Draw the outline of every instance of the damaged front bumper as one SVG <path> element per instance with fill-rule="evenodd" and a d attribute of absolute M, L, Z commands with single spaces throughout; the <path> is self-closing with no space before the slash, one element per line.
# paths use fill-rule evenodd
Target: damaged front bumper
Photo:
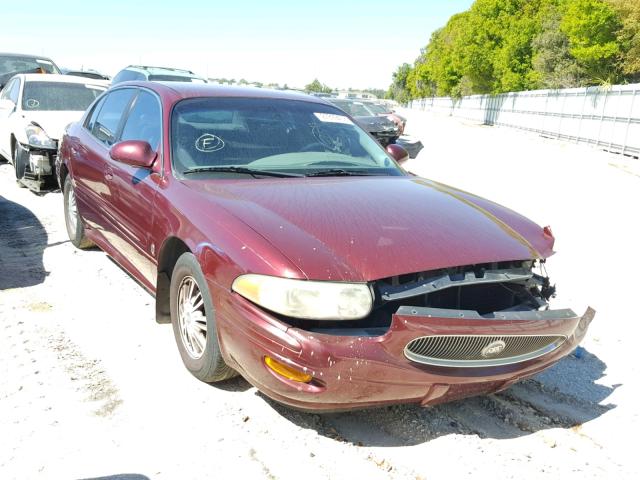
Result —
<path fill-rule="evenodd" d="M 219 338 L 225 360 L 265 394 L 278 401 L 300 409 L 316 411 L 344 410 L 399 403 L 435 404 L 469 396 L 499 391 L 550 366 L 571 352 L 583 338 L 596 312 L 590 308 L 581 316 L 570 310 L 512 311 L 481 315 L 473 311 L 403 306 L 394 313 L 389 327 L 324 330 L 311 331 L 290 326 L 238 295 L 232 293 L 217 305 Z M 310 374 L 313 379 L 304 383 L 293 381 L 274 372 L 265 365 L 265 357 L 270 357 L 296 370 Z M 412 345 L 429 338 L 436 338 L 428 355 L 412 356 Z M 439 352 L 457 352 L 458 358 L 443 359 L 450 363 L 439 364 L 432 359 Z M 452 340 L 456 349 L 438 349 L 438 342 Z M 540 339 L 553 338 L 549 345 Z"/>
<path fill-rule="evenodd" d="M 58 153 L 56 149 L 50 149 L 29 147 L 25 153 L 26 156 L 24 176 L 19 181 L 28 188 L 33 191 L 40 192 L 48 189 L 54 186 L 56 173 L 55 168 Z"/>

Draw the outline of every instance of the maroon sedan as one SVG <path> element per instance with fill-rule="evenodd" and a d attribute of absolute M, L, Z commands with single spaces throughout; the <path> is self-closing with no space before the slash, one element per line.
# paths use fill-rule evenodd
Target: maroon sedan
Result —
<path fill-rule="evenodd" d="M 551 310 L 548 302 L 555 292 L 542 266 L 554 247 L 552 232 L 501 206 L 445 185 L 406 174 L 398 164 L 404 154 L 396 145 L 385 151 L 344 112 L 318 98 L 258 89 L 231 89 L 205 85 L 142 83 L 118 84 L 94 102 L 80 122 L 70 125 L 62 143 L 57 167 L 63 188 L 66 223 L 71 241 L 80 248 L 96 243 L 156 297 L 157 322 L 172 323 L 179 351 L 188 370 L 203 382 L 218 382 L 239 373 L 269 397 L 295 407 L 312 410 L 338 410 L 400 402 L 426 405 L 499 390 L 546 368 L 571 352 L 584 336 L 595 312 L 578 315 L 569 309 Z"/>

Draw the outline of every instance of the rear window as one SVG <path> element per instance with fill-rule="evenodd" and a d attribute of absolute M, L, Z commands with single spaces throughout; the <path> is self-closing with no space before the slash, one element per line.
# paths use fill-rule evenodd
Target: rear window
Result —
<path fill-rule="evenodd" d="M 112 84 L 115 84 L 127 81 L 145 80 L 145 75 L 139 72 L 125 69 L 119 72 L 113 79 Z"/>
<path fill-rule="evenodd" d="M 50 82 L 27 82 L 24 87 L 22 102 L 22 109 L 28 111 L 84 111 L 101 94 L 106 90 L 106 88 L 94 85 L 70 83 Z"/>

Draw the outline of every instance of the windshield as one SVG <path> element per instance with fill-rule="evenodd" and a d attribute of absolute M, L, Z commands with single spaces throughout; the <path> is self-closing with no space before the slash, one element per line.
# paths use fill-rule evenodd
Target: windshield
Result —
<path fill-rule="evenodd" d="M 363 103 L 359 102 L 347 101 L 339 101 L 332 101 L 334 104 L 344 111 L 355 117 L 356 116 L 371 116 L 374 114 L 366 108 Z"/>
<path fill-rule="evenodd" d="M 77 83 L 44 82 L 25 82 L 22 101 L 22 109 L 28 111 L 83 111 L 101 94 L 106 90 L 106 88 L 97 86 Z"/>
<path fill-rule="evenodd" d="M 0 75 L 4 75 L 10 73 L 60 73 L 55 65 L 50 60 L 31 57 L 7 56 L 0 56 Z"/>
<path fill-rule="evenodd" d="M 174 169 L 179 175 L 211 167 L 244 167 L 245 173 L 247 169 L 286 173 L 294 175 L 311 175 L 328 170 L 345 174 L 400 175 L 404 174 L 395 163 L 379 145 L 341 111 L 333 106 L 303 101 L 261 98 L 198 98 L 185 100 L 177 104 L 172 115 L 172 160 Z M 229 168 L 224 172 L 202 172 L 197 175 L 229 175 Z M 234 174 L 243 173 L 234 168 Z"/>

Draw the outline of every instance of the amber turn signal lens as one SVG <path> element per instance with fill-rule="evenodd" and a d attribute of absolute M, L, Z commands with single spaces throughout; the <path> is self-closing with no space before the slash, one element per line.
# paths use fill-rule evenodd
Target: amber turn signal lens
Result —
<path fill-rule="evenodd" d="M 311 375 L 301 372 L 270 357 L 267 356 L 263 359 L 266 366 L 276 373 L 290 380 L 303 383 L 307 383 L 311 381 L 313 377 Z"/>

